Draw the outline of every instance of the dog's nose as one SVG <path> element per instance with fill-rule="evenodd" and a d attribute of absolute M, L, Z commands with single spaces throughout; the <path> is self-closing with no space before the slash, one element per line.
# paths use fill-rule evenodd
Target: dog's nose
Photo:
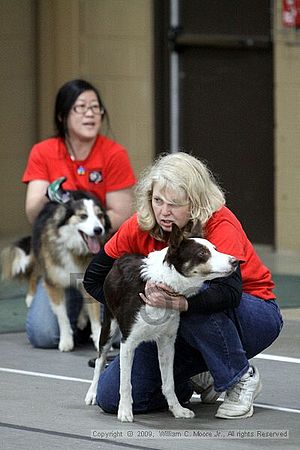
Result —
<path fill-rule="evenodd" d="M 102 235 L 103 233 L 103 229 L 100 227 L 95 227 L 94 230 L 94 234 L 97 235 Z"/>

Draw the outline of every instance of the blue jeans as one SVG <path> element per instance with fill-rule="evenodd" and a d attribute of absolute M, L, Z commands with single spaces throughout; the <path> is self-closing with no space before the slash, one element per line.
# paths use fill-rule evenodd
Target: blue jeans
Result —
<path fill-rule="evenodd" d="M 27 315 L 26 326 L 27 335 L 30 342 L 34 347 L 43 348 L 57 348 L 58 346 L 60 333 L 57 318 L 51 307 L 47 291 L 44 286 L 43 280 L 39 280 L 36 291 Z M 73 287 L 71 287 L 65 290 L 67 309 L 68 314 L 73 331 L 75 331 L 78 316 L 82 306 L 83 299 L 81 293 Z"/>
<path fill-rule="evenodd" d="M 283 323 L 279 308 L 276 301 L 265 301 L 247 294 L 243 293 L 239 308 L 209 315 L 187 314 L 182 314 L 175 346 L 174 371 L 175 390 L 180 403 L 184 403 L 191 398 L 193 390 L 190 378 L 198 373 L 209 370 L 214 378 L 215 391 L 225 391 L 238 382 L 247 371 L 249 367 L 248 360 L 270 346 L 280 333 Z M 139 345 L 135 352 L 132 374 L 133 413 L 144 413 L 155 410 L 161 410 L 167 408 L 167 404 L 161 390 L 161 379 L 156 346 L 154 342 L 147 342 Z M 97 403 L 105 412 L 116 413 L 118 408 L 119 398 L 119 382 L 120 374 L 119 357 L 116 357 L 102 373 L 99 380 L 97 394 Z"/>

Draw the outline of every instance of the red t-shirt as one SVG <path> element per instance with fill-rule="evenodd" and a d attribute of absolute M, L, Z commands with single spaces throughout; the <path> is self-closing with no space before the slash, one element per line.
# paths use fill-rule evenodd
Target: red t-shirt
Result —
<path fill-rule="evenodd" d="M 22 181 L 26 183 L 33 180 L 46 180 L 51 182 L 63 176 L 68 177 L 63 186 L 64 189 L 78 190 L 85 190 L 95 195 L 100 199 L 104 206 L 106 205 L 106 193 L 115 191 L 133 186 L 136 181 L 126 150 L 120 145 L 104 136 L 99 135 L 90 153 L 86 159 L 81 161 L 72 160 L 68 152 L 63 139 L 59 138 L 50 138 L 34 145 L 30 153 L 26 169 L 23 175 Z"/>
<path fill-rule="evenodd" d="M 259 298 L 266 300 L 275 299 L 273 291 L 274 287 L 270 271 L 262 262 L 256 253 L 251 243 L 248 239 L 240 223 L 233 213 L 226 207 L 222 207 L 220 210 L 214 213 L 207 223 L 204 229 L 204 237 L 213 243 L 219 251 L 232 255 L 241 260 L 241 270 L 243 287 L 243 291 Z M 111 257 L 116 259 L 126 253 L 139 253 L 145 255 L 152 251 L 161 249 L 167 246 L 167 242 L 158 241 L 149 235 L 149 233 L 140 229 L 137 220 L 136 214 L 124 222 L 116 233 L 105 245 L 105 252 Z"/>

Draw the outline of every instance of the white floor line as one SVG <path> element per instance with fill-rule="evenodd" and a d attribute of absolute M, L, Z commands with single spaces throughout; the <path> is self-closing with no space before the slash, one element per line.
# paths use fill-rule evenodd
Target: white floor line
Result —
<path fill-rule="evenodd" d="M 80 378 L 70 377 L 45 373 L 28 371 L 15 369 L 5 368 L 0 367 L 0 371 L 4 372 L 13 373 L 17 374 L 34 376 L 38 377 L 55 379 L 67 381 L 72 381 L 86 383 L 91 383 L 91 379 L 89 380 Z"/>
<path fill-rule="evenodd" d="M 276 406 L 257 403 L 254 403 L 254 406 L 259 407 L 266 409 L 274 410 L 279 411 L 294 413 L 296 413 L 300 414 L 300 409 L 289 408 L 285 407 Z"/>
<path fill-rule="evenodd" d="M 291 363 L 300 364 L 300 359 L 298 358 L 297 358 L 282 356 L 273 355 L 261 353 L 257 355 L 254 358 L 269 360 Z"/>
<path fill-rule="evenodd" d="M 26 375 L 39 377 L 44 378 L 48 378 L 66 381 L 72 381 L 91 384 L 91 380 L 84 379 L 80 378 L 70 377 L 45 373 L 28 371 L 15 369 L 7 368 L 0 367 L 0 372 L 13 373 L 22 375 Z M 269 409 L 279 411 L 292 413 L 296 413 L 300 414 L 300 409 L 289 408 L 273 405 L 262 404 L 258 403 L 254 403 L 254 406 L 260 407 L 265 409 Z M 199 399 L 199 395 L 194 394 L 192 398 Z"/>
<path fill-rule="evenodd" d="M 254 403 L 254 406 L 263 408 L 264 409 L 268 409 L 278 411 L 293 413 L 297 413 L 300 414 L 300 409 L 291 408 L 278 406 L 276 405 L 271 405 L 260 403 Z M 194 393 L 192 397 L 193 398 L 196 400 L 199 400 L 199 394 Z M 220 398 L 216 401 L 221 402 L 224 400 L 224 394 L 222 394 L 221 398 Z"/>

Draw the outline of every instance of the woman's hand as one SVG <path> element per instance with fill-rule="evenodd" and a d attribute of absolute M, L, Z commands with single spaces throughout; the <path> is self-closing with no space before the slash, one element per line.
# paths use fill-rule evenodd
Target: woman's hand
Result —
<path fill-rule="evenodd" d="M 176 293 L 170 289 L 170 287 L 162 283 L 154 283 L 150 281 L 147 281 L 145 287 L 145 293 L 141 293 L 139 294 L 142 300 L 147 304 L 153 307 L 164 308 L 176 310 L 180 312 L 187 311 L 188 307 L 188 303 L 185 297 Z"/>

